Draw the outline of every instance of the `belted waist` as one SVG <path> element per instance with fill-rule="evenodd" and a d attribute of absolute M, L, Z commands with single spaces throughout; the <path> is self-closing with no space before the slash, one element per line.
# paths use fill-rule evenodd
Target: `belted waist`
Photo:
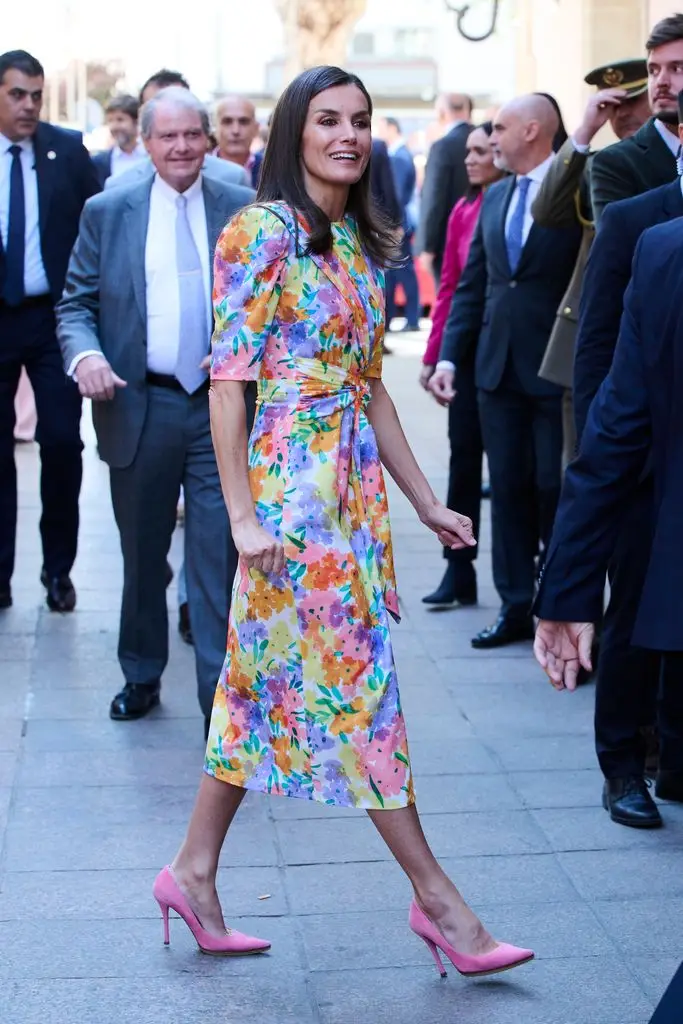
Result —
<path fill-rule="evenodd" d="M 297 377 L 259 380 L 258 405 L 284 405 L 304 419 L 325 420 L 340 412 L 337 471 L 337 484 L 340 514 L 347 510 L 349 487 L 355 477 L 358 492 L 362 497 L 362 470 L 360 436 L 371 395 L 369 383 L 361 374 L 350 374 L 344 368 L 324 363 L 316 359 L 301 359 L 296 362 Z"/>

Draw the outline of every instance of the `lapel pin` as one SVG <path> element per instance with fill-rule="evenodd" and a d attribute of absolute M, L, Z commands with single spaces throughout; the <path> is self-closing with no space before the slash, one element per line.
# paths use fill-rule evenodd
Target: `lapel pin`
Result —
<path fill-rule="evenodd" d="M 52 150 L 51 150 L 47 152 L 47 158 L 50 160 L 55 160 L 56 158 L 56 153 Z"/>

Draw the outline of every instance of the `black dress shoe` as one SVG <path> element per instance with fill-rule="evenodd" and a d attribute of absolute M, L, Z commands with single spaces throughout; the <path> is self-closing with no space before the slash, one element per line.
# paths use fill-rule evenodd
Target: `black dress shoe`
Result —
<path fill-rule="evenodd" d="M 471 640 L 472 647 L 478 649 L 488 649 L 495 648 L 518 642 L 532 640 L 534 636 L 534 627 L 532 618 L 514 618 L 501 613 L 494 624 L 484 629 Z"/>
<path fill-rule="evenodd" d="M 160 703 L 160 684 L 157 682 L 148 684 L 136 684 L 126 683 L 123 690 L 115 696 L 110 706 L 110 718 L 122 721 L 140 719 Z"/>
<path fill-rule="evenodd" d="M 47 591 L 46 602 L 51 611 L 66 613 L 74 611 L 76 604 L 76 591 L 68 574 L 63 574 L 56 577 L 49 577 L 44 568 L 41 573 L 41 582 Z"/>
<path fill-rule="evenodd" d="M 469 563 L 467 575 L 463 570 L 462 566 L 450 561 L 440 584 L 436 590 L 423 598 L 422 602 L 428 605 L 438 607 L 447 607 L 457 604 L 464 606 L 471 606 L 476 605 L 478 599 L 476 573 Z"/>
<path fill-rule="evenodd" d="M 179 606 L 178 631 L 183 641 L 189 645 L 193 645 L 194 643 L 190 620 L 188 604 L 185 602 Z"/>
<path fill-rule="evenodd" d="M 9 585 L 5 587 L 0 587 L 0 610 L 5 610 L 11 607 L 13 602 L 12 599 L 11 589 Z"/>
<path fill-rule="evenodd" d="M 655 792 L 656 796 L 662 800 L 674 802 L 683 803 L 683 771 L 677 770 L 668 770 L 660 769 L 656 777 Z"/>
<path fill-rule="evenodd" d="M 616 823 L 632 828 L 649 829 L 661 827 L 663 823 L 660 813 L 649 792 L 647 783 L 642 776 L 628 776 L 619 778 L 605 780 L 602 800 L 604 808 L 609 811 L 611 819 Z"/>

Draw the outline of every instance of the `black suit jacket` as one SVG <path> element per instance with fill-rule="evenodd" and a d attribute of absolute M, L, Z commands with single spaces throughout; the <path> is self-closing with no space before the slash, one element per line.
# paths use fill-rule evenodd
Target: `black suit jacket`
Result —
<path fill-rule="evenodd" d="M 683 198 L 680 181 L 676 181 L 633 198 L 613 203 L 606 208 L 587 265 L 581 298 L 574 372 L 574 410 L 578 440 L 582 437 L 591 403 L 611 366 L 619 330 L 625 292 L 631 276 L 633 256 L 640 236 L 649 227 L 683 216 Z"/>
<path fill-rule="evenodd" d="M 579 456 L 568 468 L 535 611 L 542 618 L 558 621 L 596 621 L 602 610 L 605 571 L 620 527 L 620 513 L 636 489 L 646 464 L 651 461 L 654 475 L 654 537 L 650 559 L 631 642 L 637 646 L 666 651 L 683 650 L 683 548 L 681 541 L 683 495 L 683 308 L 679 299 L 683 289 L 683 220 L 679 219 L 647 229 L 638 243 L 612 367 L 590 409 Z"/>
<path fill-rule="evenodd" d="M 591 190 L 593 213 L 597 225 L 608 203 L 633 197 L 671 182 L 677 178 L 676 161 L 651 119 L 633 136 L 596 153 L 591 164 Z"/>
<path fill-rule="evenodd" d="M 514 177 L 492 185 L 486 192 L 466 265 L 453 298 L 442 342 L 440 358 L 461 365 L 471 363 L 476 353 L 476 385 L 483 390 L 493 391 L 501 384 L 510 354 L 518 379 L 527 394 L 539 396 L 561 394 L 561 387 L 537 377 L 561 299 L 573 273 L 583 231 L 578 224 L 557 228 L 546 228 L 534 223 L 523 250 L 519 266 L 513 276 L 509 263 L 505 235 L 506 213 L 517 183 Z"/>
<path fill-rule="evenodd" d="M 374 202 L 391 224 L 400 228 L 403 222 L 403 212 L 397 194 L 387 147 L 383 141 L 377 139 L 372 142 L 371 169 L 371 190 Z"/>
<path fill-rule="evenodd" d="M 91 158 L 83 145 L 80 133 L 40 122 L 33 139 L 38 188 L 41 252 L 52 298 L 57 302 L 62 294 L 70 254 L 78 232 L 80 215 L 86 200 L 101 190 Z M 0 240 L 0 292 L 4 286 L 6 271 L 5 256 Z"/>
<path fill-rule="evenodd" d="M 416 171 L 412 156 L 407 146 L 403 145 L 390 156 L 390 164 L 393 175 L 396 193 L 401 210 L 404 230 L 410 231 L 412 227 L 409 222 L 407 208 L 413 197 L 416 184 Z"/>
<path fill-rule="evenodd" d="M 98 153 L 91 157 L 92 161 L 95 168 L 98 179 L 100 185 L 100 189 L 103 189 L 106 181 L 111 175 L 112 169 L 112 150 L 110 149 Z"/>
<path fill-rule="evenodd" d="M 474 127 L 470 124 L 460 124 L 451 129 L 446 135 L 432 145 L 428 158 L 420 203 L 419 245 L 422 251 L 435 254 L 437 265 L 441 263 L 445 246 L 448 219 L 454 206 L 467 192 L 469 183 L 465 168 L 466 146 L 467 139 Z"/>

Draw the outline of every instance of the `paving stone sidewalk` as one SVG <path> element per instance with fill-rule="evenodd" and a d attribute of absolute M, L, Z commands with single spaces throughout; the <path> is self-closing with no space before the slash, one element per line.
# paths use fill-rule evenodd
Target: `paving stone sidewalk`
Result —
<path fill-rule="evenodd" d="M 107 707 L 121 680 L 115 653 L 122 568 L 104 468 L 97 459 L 88 427 L 80 554 L 74 576 L 80 602 L 74 616 L 57 617 L 44 608 L 39 576 L 37 449 L 32 445 L 17 448 L 21 506 L 14 608 L 0 616 L 0 1021 L 4 1024 L 180 1024 L 210 1020 L 222 1024 L 453 1024 L 646 1024 L 683 954 L 683 807 L 665 806 L 666 829 L 646 834 L 613 825 L 599 805 L 600 781 L 592 748 L 592 686 L 571 695 L 555 694 L 534 665 L 529 644 L 490 654 L 472 651 L 468 638 L 496 615 L 497 603 L 490 577 L 488 515 L 480 557 L 481 605 L 477 609 L 430 613 L 419 600 L 439 579 L 443 564 L 435 542 L 392 488 L 392 517 L 404 617 L 394 636 L 418 792 L 426 832 L 437 854 L 494 934 L 536 948 L 536 963 L 498 978 L 467 981 L 452 971 L 440 981 L 427 950 L 406 928 L 410 889 L 364 815 L 250 794 L 225 845 L 220 882 L 228 918 L 237 927 L 272 939 L 270 956 L 222 961 L 200 955 L 182 921 L 172 921 L 170 949 L 162 945 L 161 920 L 149 891 L 155 874 L 179 845 L 203 761 L 202 725 L 194 692 L 192 652 L 173 634 L 161 709 L 139 723 L 112 723 Z M 440 493 L 446 491 L 446 416 L 417 387 L 417 342 L 401 339 L 386 362 L 386 378 L 422 465 Z M 175 533 L 173 559 L 177 569 L 182 533 Z M 168 597 L 175 622 L 175 588 Z"/>

